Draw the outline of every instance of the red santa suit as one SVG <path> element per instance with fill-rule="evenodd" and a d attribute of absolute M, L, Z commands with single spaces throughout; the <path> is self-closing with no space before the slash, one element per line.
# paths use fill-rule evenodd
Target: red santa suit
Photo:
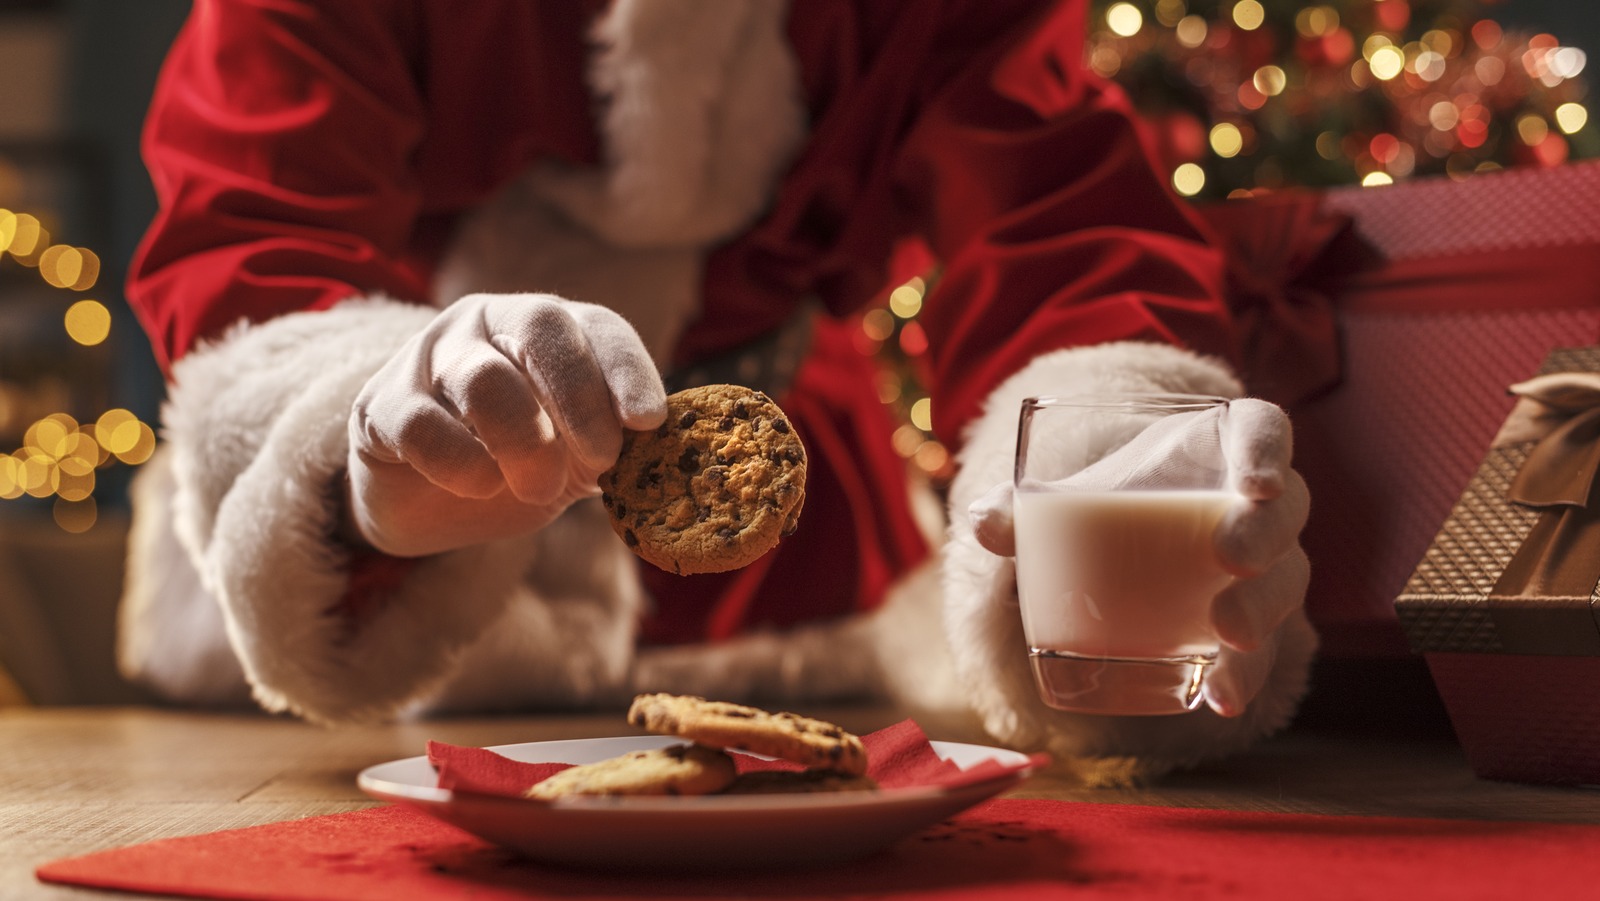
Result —
<path fill-rule="evenodd" d="M 141 477 L 121 654 L 126 670 L 176 697 L 207 700 L 250 690 L 263 706 L 326 720 L 373 718 L 415 709 L 606 704 L 640 689 L 794 698 L 877 692 L 968 709 L 1001 741 L 1090 754 L 1127 750 L 1126 727 L 1046 710 L 1029 685 L 1007 560 L 979 549 L 962 514 L 938 522 L 891 447 L 869 360 L 851 347 L 846 319 L 881 296 L 894 248 L 915 241 L 943 266 L 924 311 L 936 429 L 957 450 L 960 472 L 946 502 L 956 513 L 1009 472 L 1017 403 L 1024 395 L 1105 388 L 1238 394 L 1220 257 L 1150 164 L 1125 96 L 1081 70 L 1085 4 L 982 0 L 731 0 L 685 3 L 498 0 L 354 0 L 347 2 L 200 0 L 169 56 L 150 115 L 145 150 L 162 206 L 130 276 L 130 297 L 171 377 L 164 448 Z M 813 459 L 801 529 L 756 565 L 732 574 L 676 578 L 635 562 L 586 502 L 537 535 L 402 562 L 359 555 L 333 538 L 350 403 L 366 379 L 440 307 L 472 291 L 542 291 L 613 307 L 633 323 L 671 382 L 751 349 L 804 348 L 797 370 L 770 373 Z M 1235 747 L 1284 723 L 1302 689 L 1312 641 L 1307 630 L 1244 718 L 1195 714 L 1155 743 L 1174 760 Z"/>

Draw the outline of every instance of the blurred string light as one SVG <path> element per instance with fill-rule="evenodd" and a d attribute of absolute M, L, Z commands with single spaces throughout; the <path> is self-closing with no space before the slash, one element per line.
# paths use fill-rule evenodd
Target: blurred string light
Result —
<path fill-rule="evenodd" d="M 878 399 L 894 411 L 900 423 L 891 440 L 896 452 L 935 484 L 945 484 L 953 474 L 953 464 L 947 448 L 933 434 L 932 404 L 920 374 L 925 365 L 929 346 L 928 334 L 918 319 L 929 284 L 925 278 L 913 277 L 885 292 L 883 304 L 870 309 L 861 316 L 855 342 L 857 349 L 867 355 L 875 356 L 880 364 L 875 385 Z"/>
<path fill-rule="evenodd" d="M 1382 185 L 1417 176 L 1443 175 L 1457 180 L 1511 166 L 1549 166 L 1600 154 L 1600 137 L 1588 114 L 1587 53 L 1548 34 L 1509 32 L 1483 14 L 1488 5 L 1474 0 L 1345 0 L 1308 4 L 1258 0 L 1102 0 L 1085 53 L 1094 72 L 1121 82 L 1145 115 L 1176 193 L 1197 198 L 1248 197 L 1290 186 Z"/>
<path fill-rule="evenodd" d="M 118 463 L 135 467 L 149 460 L 157 444 L 154 430 L 130 411 L 118 408 L 106 411 L 92 422 L 82 423 L 65 412 L 53 413 L 31 423 L 23 434 L 22 445 L 10 453 L 0 452 L 0 500 L 53 499 L 52 516 L 60 528 L 73 534 L 91 530 L 98 518 L 98 505 L 94 496 L 99 471 Z M 86 248 L 52 242 L 51 235 L 36 216 L 0 208 L 0 263 L 7 258 L 20 265 L 37 270 L 44 282 L 54 288 L 79 293 L 91 290 L 99 280 L 101 262 L 97 254 Z M 71 340 L 86 347 L 102 344 L 110 335 L 111 313 L 99 300 L 82 298 L 71 303 L 63 313 L 63 328 Z"/>

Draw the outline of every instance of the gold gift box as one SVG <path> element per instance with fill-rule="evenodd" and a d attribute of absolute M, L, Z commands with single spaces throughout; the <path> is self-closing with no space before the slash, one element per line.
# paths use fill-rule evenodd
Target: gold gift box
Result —
<path fill-rule="evenodd" d="M 1423 655 L 1473 769 L 1484 778 L 1543 783 L 1600 783 L 1600 654 L 1600 608 L 1596 604 L 1596 581 L 1600 576 L 1600 504 L 1590 491 L 1594 462 L 1600 459 L 1600 440 L 1590 450 L 1576 446 L 1571 433 L 1560 438 L 1568 452 L 1559 465 L 1584 507 L 1565 504 L 1535 508 L 1510 498 L 1531 479 L 1524 471 L 1531 461 L 1549 469 L 1551 445 L 1528 434 L 1528 423 L 1538 419 L 1545 434 L 1582 413 L 1556 411 L 1524 398 L 1513 412 L 1396 601 L 1396 611 L 1413 650 Z M 1555 349 L 1546 359 L 1539 373 L 1600 373 L 1600 347 Z M 1600 421 L 1600 406 L 1589 419 Z"/>

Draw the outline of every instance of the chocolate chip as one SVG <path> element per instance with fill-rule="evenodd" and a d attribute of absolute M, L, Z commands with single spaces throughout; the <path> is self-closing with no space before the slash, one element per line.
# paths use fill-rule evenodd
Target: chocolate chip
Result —
<path fill-rule="evenodd" d="M 722 485 L 726 482 L 728 471 L 726 465 L 718 458 L 718 464 L 707 468 L 704 472 L 703 477 L 707 484 L 713 487 L 718 487 Z"/>
<path fill-rule="evenodd" d="M 613 508 L 613 499 L 609 493 L 602 492 L 601 501 L 604 507 L 609 510 Z"/>
<path fill-rule="evenodd" d="M 772 424 L 772 428 L 778 432 L 786 434 L 790 432 L 790 427 L 787 421 L 782 418 L 776 418 Z"/>
<path fill-rule="evenodd" d="M 630 547 L 637 547 L 640 541 L 631 529 L 625 529 L 623 537 L 625 544 Z"/>
<path fill-rule="evenodd" d="M 670 432 L 669 424 L 664 422 L 661 426 L 657 428 L 655 434 L 657 438 L 665 438 Z"/>
<path fill-rule="evenodd" d="M 619 519 L 627 517 L 627 508 L 625 504 L 618 500 L 615 507 L 615 514 Z"/>
<path fill-rule="evenodd" d="M 748 419 L 750 415 L 746 405 L 741 401 L 735 403 L 732 410 L 733 416 L 739 419 Z"/>
<path fill-rule="evenodd" d="M 687 429 L 691 427 L 698 418 L 698 413 L 694 410 L 687 410 L 681 417 L 678 424 L 680 429 Z"/>
<path fill-rule="evenodd" d="M 753 434 L 759 431 L 761 424 L 763 420 L 759 417 L 752 417 L 751 422 L 751 432 Z"/>
<path fill-rule="evenodd" d="M 725 415 L 718 423 L 718 427 L 719 431 L 726 432 L 731 431 L 734 426 L 734 420 L 732 416 Z"/>
<path fill-rule="evenodd" d="M 685 449 L 682 455 L 677 462 L 677 466 L 683 473 L 692 475 L 700 470 L 701 466 L 700 459 L 700 453 L 698 449 L 691 447 Z"/>
<path fill-rule="evenodd" d="M 717 530 L 717 536 L 723 540 L 726 544 L 732 544 L 738 535 L 738 531 L 730 526 L 725 526 Z"/>

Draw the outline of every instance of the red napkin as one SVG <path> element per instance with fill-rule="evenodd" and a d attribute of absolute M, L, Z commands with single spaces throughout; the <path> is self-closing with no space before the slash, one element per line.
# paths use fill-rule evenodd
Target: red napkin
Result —
<path fill-rule="evenodd" d="M 44 881 L 129 891 L 271 901 L 525 901 L 763 897 L 787 899 L 939 899 L 945 901 L 1162 898 L 1342 900 L 1372 897 L 1466 901 L 1473 899 L 1594 897 L 1600 882 L 1600 826 L 1297 815 L 1030 800 L 990 801 L 867 859 L 825 868 L 692 875 L 604 873 L 563 869 L 527 861 L 408 808 L 394 806 L 155 842 L 44 864 L 36 873 Z"/>
<path fill-rule="evenodd" d="M 862 737 L 869 761 L 868 774 L 884 789 L 936 786 L 950 788 L 984 781 L 1029 767 L 1042 766 L 1049 761 L 1046 755 L 1034 755 L 1026 764 L 1003 764 L 992 757 L 965 769 L 937 756 L 922 729 L 910 719 Z M 428 759 L 438 772 L 438 786 L 455 791 L 521 797 L 528 787 L 570 766 L 562 763 L 526 763 L 515 761 L 489 750 L 430 741 L 427 745 Z M 738 772 L 762 770 L 800 770 L 800 765 L 781 760 L 767 760 L 739 753 L 734 759 Z"/>

